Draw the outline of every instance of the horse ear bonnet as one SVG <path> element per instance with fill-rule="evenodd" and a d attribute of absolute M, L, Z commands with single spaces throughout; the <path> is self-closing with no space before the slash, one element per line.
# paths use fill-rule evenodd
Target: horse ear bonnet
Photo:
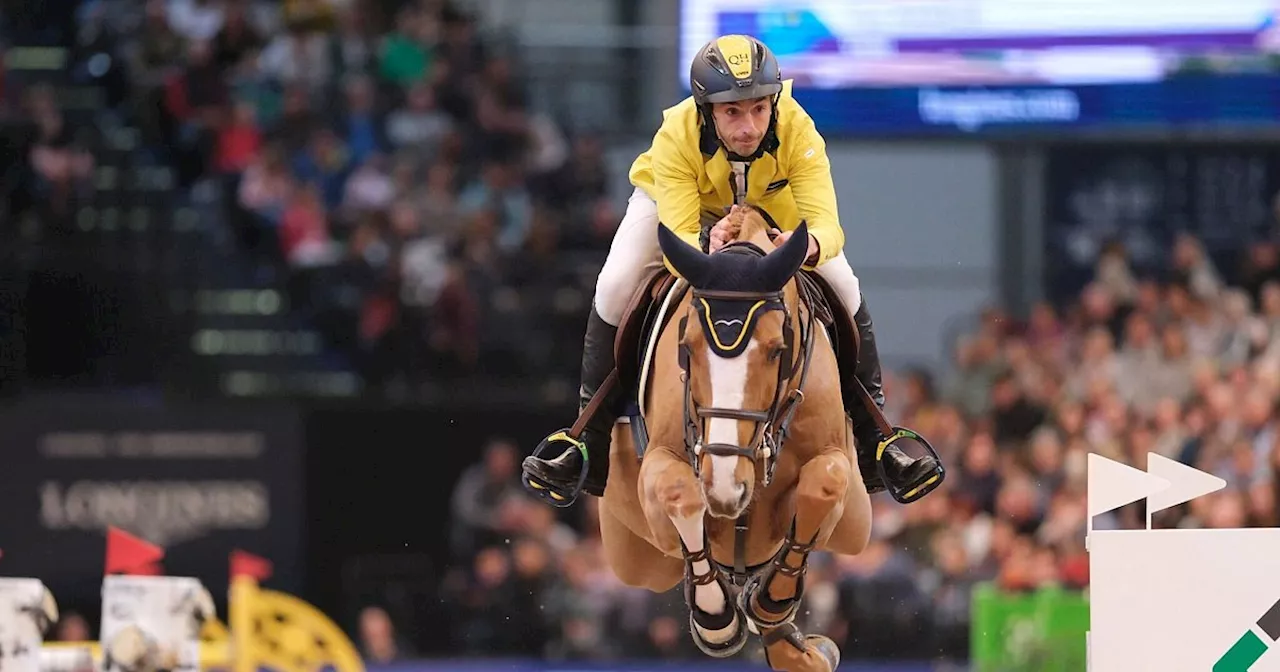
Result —
<path fill-rule="evenodd" d="M 741 355 L 749 344 L 759 317 L 772 310 L 785 310 L 781 290 L 802 265 L 808 249 L 807 225 L 801 223 L 789 240 L 779 248 L 767 254 L 757 246 L 748 242 L 735 242 L 716 253 L 708 255 L 685 243 L 663 225 L 659 225 L 659 244 L 671 265 L 693 286 L 693 306 L 713 353 L 727 358 Z M 719 296 L 720 291 L 732 293 L 729 297 Z"/>
<path fill-rule="evenodd" d="M 782 248 L 768 255 L 758 247 L 742 241 L 709 256 L 713 270 L 708 281 L 701 287 L 694 287 L 694 308 L 713 353 L 722 357 L 735 357 L 743 353 L 750 342 L 759 317 L 772 310 L 784 310 L 780 289 L 775 283 L 769 261 L 770 257 L 782 257 Z M 716 291 L 729 291 L 749 295 L 742 298 L 722 298 L 715 295 Z"/>
<path fill-rule="evenodd" d="M 704 296 L 694 296 L 694 307 L 712 352 L 721 357 L 730 358 L 742 354 L 751 342 L 751 335 L 760 316 L 772 310 L 783 310 L 784 306 L 780 298 L 738 299 L 709 299 Z"/>

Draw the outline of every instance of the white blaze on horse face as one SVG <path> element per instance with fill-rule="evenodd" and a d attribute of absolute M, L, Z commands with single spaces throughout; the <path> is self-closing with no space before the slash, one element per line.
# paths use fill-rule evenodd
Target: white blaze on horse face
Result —
<path fill-rule="evenodd" d="M 750 355 L 759 345 L 753 339 L 742 354 L 732 358 L 725 358 L 715 354 L 708 344 L 708 370 L 712 397 L 707 405 L 716 408 L 742 410 L 744 406 L 749 375 Z M 725 508 L 732 509 L 743 495 L 747 484 L 735 481 L 736 464 L 740 458 L 736 456 L 714 456 L 710 457 L 712 484 L 707 496 Z M 739 445 L 739 420 L 728 418 L 715 417 L 707 419 L 706 442 L 725 444 L 735 446 Z"/>

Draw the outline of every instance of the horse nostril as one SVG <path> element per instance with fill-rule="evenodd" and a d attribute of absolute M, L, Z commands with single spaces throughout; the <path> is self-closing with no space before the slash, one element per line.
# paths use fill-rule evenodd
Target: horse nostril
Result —
<path fill-rule="evenodd" d="M 745 508 L 748 502 L 749 494 L 746 487 L 742 485 L 741 492 L 738 499 L 738 508 L 741 509 Z"/>

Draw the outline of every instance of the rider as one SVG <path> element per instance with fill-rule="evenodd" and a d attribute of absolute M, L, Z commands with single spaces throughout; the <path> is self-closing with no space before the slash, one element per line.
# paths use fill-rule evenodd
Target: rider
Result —
<path fill-rule="evenodd" d="M 765 208 L 783 231 L 774 241 L 781 245 L 803 219 L 810 233 L 807 269 L 815 269 L 839 294 L 855 320 L 861 339 L 856 375 L 880 408 L 884 403 L 879 359 L 871 319 L 857 279 L 843 252 L 844 234 L 837 216 L 836 196 L 824 143 L 811 118 L 791 95 L 791 80 L 783 81 L 776 57 L 766 45 L 751 36 L 727 35 L 710 41 L 696 54 L 690 73 L 692 96 L 666 111 L 649 150 L 637 158 L 629 171 L 634 190 L 600 274 L 585 336 L 581 372 L 580 403 L 584 407 L 614 368 L 614 340 L 625 309 L 647 271 L 664 262 L 656 236 L 660 221 L 687 242 L 713 253 L 729 241 L 726 212 L 735 201 L 735 180 L 746 180 L 746 201 Z M 531 455 L 522 463 L 525 476 L 536 488 L 548 490 L 565 500 L 573 500 L 581 471 L 581 449 L 590 456 L 582 491 L 601 497 L 607 481 L 611 431 L 619 414 L 624 390 L 613 388 L 584 427 L 579 447 L 560 433 L 548 438 L 548 443 L 566 442 L 565 451 L 552 459 Z M 883 434 L 856 394 L 845 394 L 845 404 L 853 420 L 860 469 L 869 493 L 884 490 L 874 459 Z M 914 487 L 939 474 L 942 468 L 933 456 L 912 459 L 891 443 L 883 455 L 885 472 L 895 490 Z"/>

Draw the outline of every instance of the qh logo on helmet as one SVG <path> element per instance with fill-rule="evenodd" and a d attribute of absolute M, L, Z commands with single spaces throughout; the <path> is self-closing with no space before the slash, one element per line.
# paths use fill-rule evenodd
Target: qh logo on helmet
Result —
<path fill-rule="evenodd" d="M 752 45 L 750 41 L 741 35 L 732 35 L 719 38 L 717 45 L 726 62 L 728 63 L 731 74 L 739 80 L 746 78 L 752 73 L 753 67 Z"/>
<path fill-rule="evenodd" d="M 1095 454 L 1088 454 L 1086 543 L 1090 570 L 1090 624 L 1087 639 L 1090 672 L 1176 671 L 1261 672 L 1280 670 L 1280 653 L 1272 643 L 1280 636 L 1280 573 L 1275 572 L 1276 557 L 1280 557 L 1280 528 L 1151 529 L 1151 514 L 1212 494 L 1226 486 L 1225 480 L 1154 453 L 1148 453 L 1146 472 Z M 1112 510 L 1146 499 L 1147 529 L 1094 529 L 1094 518 Z"/>

